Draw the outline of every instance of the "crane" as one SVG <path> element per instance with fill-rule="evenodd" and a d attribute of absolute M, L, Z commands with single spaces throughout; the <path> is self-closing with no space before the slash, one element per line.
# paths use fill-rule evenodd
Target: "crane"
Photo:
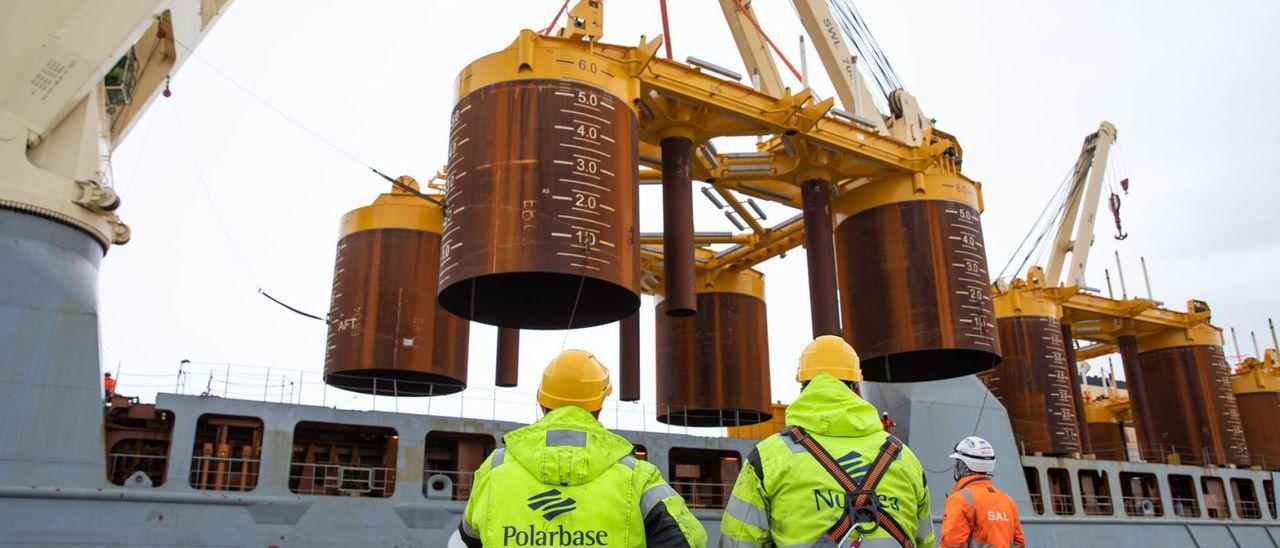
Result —
<path fill-rule="evenodd" d="M 1052 247 L 1046 282 L 1053 287 L 1064 281 L 1066 285 L 1084 286 L 1084 277 L 1090 249 L 1094 239 L 1094 229 L 1109 152 L 1116 138 L 1116 129 L 1111 123 L 1104 121 L 1096 132 L 1087 136 L 1074 168 L 1063 216 L 1058 226 Z M 1068 253 L 1072 257 L 1066 278 L 1062 278 L 1062 272 Z"/>

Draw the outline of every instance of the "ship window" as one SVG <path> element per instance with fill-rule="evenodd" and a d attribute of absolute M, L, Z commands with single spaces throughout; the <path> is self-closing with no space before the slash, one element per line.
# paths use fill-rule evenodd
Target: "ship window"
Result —
<path fill-rule="evenodd" d="M 393 495 L 395 484 L 398 436 L 394 429 L 382 427 L 304 421 L 295 426 L 289 481 L 289 490 L 297 494 L 385 498 Z"/>
<path fill-rule="evenodd" d="M 248 491 L 253 490 L 257 486 L 264 429 L 261 419 L 252 417 L 206 414 L 198 419 L 191 462 L 189 482 L 192 487 L 203 490 Z"/>
<path fill-rule="evenodd" d="M 1023 469 L 1034 511 L 1038 514 L 1043 515 L 1044 511 L 1044 507 L 1041 488 L 1037 469 L 1033 467 L 1024 467 Z"/>
<path fill-rule="evenodd" d="M 1075 508 L 1072 495 L 1070 474 L 1066 469 L 1058 468 L 1047 469 L 1049 485 L 1050 501 L 1054 514 L 1059 515 L 1075 515 Z"/>
<path fill-rule="evenodd" d="M 1157 475 L 1150 473 L 1143 473 L 1121 472 L 1119 478 L 1122 490 L 1122 500 L 1126 515 L 1154 517 L 1164 515 Z"/>
<path fill-rule="evenodd" d="M 1224 484 L 1220 478 L 1212 477 L 1201 477 L 1201 485 L 1208 517 L 1218 519 L 1228 519 L 1230 516 L 1230 511 L 1227 500 Z"/>
<path fill-rule="evenodd" d="M 741 466 L 740 456 L 736 451 L 686 448 L 672 448 L 669 453 L 670 484 L 686 501 L 691 508 L 723 508 L 726 504 Z"/>
<path fill-rule="evenodd" d="M 1196 518 L 1201 516 L 1193 477 L 1185 475 L 1170 475 L 1168 478 L 1173 515 L 1184 518 Z"/>
<path fill-rule="evenodd" d="M 647 449 L 644 445 L 640 444 L 635 444 L 633 447 L 633 454 L 634 458 L 641 460 L 647 460 Z"/>
<path fill-rule="evenodd" d="M 1086 515 L 1113 515 L 1113 506 L 1111 494 L 1109 488 L 1107 473 L 1091 470 L 1080 470 L 1079 476 L 1081 499 L 1083 510 Z"/>
<path fill-rule="evenodd" d="M 470 496 L 475 472 L 496 447 L 496 442 L 492 435 L 459 433 L 442 431 L 431 431 L 426 437 L 424 453 L 423 494 L 430 499 L 466 501 Z"/>
<path fill-rule="evenodd" d="M 104 421 L 107 472 L 108 481 L 116 485 L 127 485 L 137 487 L 160 487 L 166 478 L 174 420 L 173 412 L 158 409 L 152 404 L 140 404 L 133 399 L 116 396 L 107 409 Z"/>
<path fill-rule="evenodd" d="M 1280 517 L 1277 513 L 1277 504 L 1274 484 L 1274 480 L 1268 479 L 1263 481 L 1263 485 L 1265 497 L 1270 510 L 1271 519 L 1276 519 Z"/>
<path fill-rule="evenodd" d="M 1231 478 L 1230 482 L 1232 493 L 1236 503 L 1236 510 L 1239 517 L 1243 519 L 1262 519 L 1262 514 L 1261 507 L 1258 501 L 1256 490 L 1252 479 L 1244 478 Z"/>

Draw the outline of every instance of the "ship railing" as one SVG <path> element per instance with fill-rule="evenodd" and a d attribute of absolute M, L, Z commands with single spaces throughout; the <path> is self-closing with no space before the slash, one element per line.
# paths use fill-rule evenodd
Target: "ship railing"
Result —
<path fill-rule="evenodd" d="M 473 386 L 460 392 L 424 397 L 407 397 L 435 393 L 448 393 L 452 385 L 427 383 L 402 383 L 394 379 L 359 378 L 377 394 L 357 393 L 329 386 L 320 371 L 219 362 L 183 361 L 176 374 L 132 374 L 127 369 L 119 372 L 118 392 L 142 395 L 145 400 L 160 392 L 206 397 L 318 406 L 339 409 L 385 411 L 447 417 L 527 423 L 536 408 L 536 391 L 528 389 Z M 599 421 L 611 429 L 643 432 L 718 437 L 729 436 L 728 428 L 696 426 L 704 421 L 726 425 L 746 424 L 761 417 L 750 413 L 726 411 L 713 418 L 705 415 L 706 409 L 690 408 L 686 414 L 681 406 L 656 403 L 652 401 L 624 401 L 612 396 L 606 399 Z M 671 417 L 671 424 L 660 422 L 658 417 Z M 681 422 L 681 417 L 690 417 L 687 424 Z"/>
<path fill-rule="evenodd" d="M 156 455 L 121 453 L 108 453 L 108 479 L 118 485 L 124 485 L 128 478 L 138 471 L 144 472 L 155 486 L 163 483 L 163 477 L 167 467 L 168 455 Z"/>
<path fill-rule="evenodd" d="M 465 501 L 469 498 L 474 481 L 474 472 L 453 470 L 423 469 L 423 493 L 426 498 L 433 500 L 442 500 Z"/>
<path fill-rule="evenodd" d="M 311 464 L 294 462 L 291 466 L 291 473 L 289 477 L 291 491 L 299 494 L 365 497 L 390 497 L 394 491 L 396 469 L 392 467 L 381 467 L 334 464 Z"/>
<path fill-rule="evenodd" d="M 688 481 L 671 481 L 670 486 L 685 499 L 687 507 L 701 509 L 721 509 L 726 506 L 731 495 L 734 485 L 733 483 L 723 483 Z"/>
<path fill-rule="evenodd" d="M 238 491 L 249 491 L 254 489 L 258 482 L 260 459 L 204 456 L 192 456 L 192 468 L 189 475 L 189 484 L 196 489 L 205 490 Z"/>
<path fill-rule="evenodd" d="M 1049 495 L 1053 510 L 1056 515 L 1073 515 L 1075 512 L 1072 495 L 1068 494 L 1053 494 Z"/>
<path fill-rule="evenodd" d="M 1262 514 L 1261 507 L 1259 503 L 1255 501 L 1237 500 L 1237 508 L 1240 518 L 1245 519 L 1262 519 Z"/>
<path fill-rule="evenodd" d="M 1030 493 L 1030 499 L 1033 508 L 1037 514 L 1043 514 L 1044 509 L 1043 506 L 1043 498 L 1041 494 L 1037 493 Z"/>
<path fill-rule="evenodd" d="M 1158 516 L 1163 515 L 1162 501 L 1158 498 L 1133 496 L 1125 496 L 1122 500 L 1126 514 L 1130 516 Z"/>
<path fill-rule="evenodd" d="M 1197 500 L 1193 498 L 1172 497 L 1170 500 L 1174 516 L 1185 518 L 1198 518 L 1201 514 Z"/>
<path fill-rule="evenodd" d="M 1114 514 L 1114 506 L 1110 497 L 1094 496 L 1087 496 L 1082 496 L 1082 503 L 1084 514 L 1098 516 L 1109 516 Z"/>

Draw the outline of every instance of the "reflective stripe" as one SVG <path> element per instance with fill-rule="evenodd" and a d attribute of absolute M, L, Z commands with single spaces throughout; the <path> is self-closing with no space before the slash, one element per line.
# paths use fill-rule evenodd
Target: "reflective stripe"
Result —
<path fill-rule="evenodd" d="M 745 524 L 767 531 L 769 530 L 769 522 L 768 517 L 762 509 L 751 503 L 732 494 L 725 509 L 726 514 Z"/>
<path fill-rule="evenodd" d="M 995 545 L 983 542 L 970 539 L 968 542 L 968 548 L 995 548 Z"/>
<path fill-rule="evenodd" d="M 498 448 L 492 453 L 490 462 L 491 468 L 495 468 L 503 464 L 505 453 L 505 447 L 501 447 L 503 448 Z"/>
<path fill-rule="evenodd" d="M 651 510 L 665 499 L 672 496 L 677 496 L 677 493 L 668 485 L 664 483 L 655 486 L 646 491 L 642 496 L 640 503 L 642 515 L 646 517 Z"/>
<path fill-rule="evenodd" d="M 885 547 L 900 548 L 901 546 L 896 540 L 890 537 L 881 537 L 877 538 L 862 538 L 859 546 L 867 548 L 876 548 Z"/>
<path fill-rule="evenodd" d="M 791 451 L 793 453 L 801 453 L 807 451 L 803 446 L 794 440 L 788 435 L 783 434 L 778 434 L 778 437 L 780 437 Z"/>
<path fill-rule="evenodd" d="M 464 516 L 460 523 L 460 529 L 461 533 L 473 539 L 479 539 L 480 535 L 477 530 L 473 527 Z"/>
<path fill-rule="evenodd" d="M 963 498 L 967 501 L 971 508 L 975 508 L 972 494 L 966 489 L 963 489 L 958 492 L 963 496 Z"/>
<path fill-rule="evenodd" d="M 632 456 L 628 456 L 620 459 L 619 463 L 632 469 L 636 467 L 637 463 L 636 459 Z"/>
<path fill-rule="evenodd" d="M 553 447 L 564 446 L 575 447 L 586 447 L 586 432 L 574 430 L 557 429 L 559 430 L 548 430 L 546 433 L 546 447 Z"/>
<path fill-rule="evenodd" d="M 725 534 L 721 534 L 718 546 L 721 548 L 762 548 L 768 546 L 772 546 L 771 544 L 767 545 L 733 538 Z"/>

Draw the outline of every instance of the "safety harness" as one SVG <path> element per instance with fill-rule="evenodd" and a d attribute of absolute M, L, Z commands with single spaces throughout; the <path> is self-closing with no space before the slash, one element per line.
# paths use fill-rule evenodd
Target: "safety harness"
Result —
<path fill-rule="evenodd" d="M 806 449 L 845 491 L 845 505 L 843 514 L 839 520 L 827 530 L 820 545 L 838 546 L 853 529 L 863 537 L 881 528 L 905 548 L 913 548 L 912 540 L 890 514 L 881 508 L 875 489 L 886 473 L 892 461 L 896 459 L 902 448 L 902 442 L 890 434 L 880 449 L 869 469 L 860 482 L 851 477 L 825 449 L 799 426 L 791 426 L 782 432 Z M 864 528 L 863 523 L 871 524 Z"/>

